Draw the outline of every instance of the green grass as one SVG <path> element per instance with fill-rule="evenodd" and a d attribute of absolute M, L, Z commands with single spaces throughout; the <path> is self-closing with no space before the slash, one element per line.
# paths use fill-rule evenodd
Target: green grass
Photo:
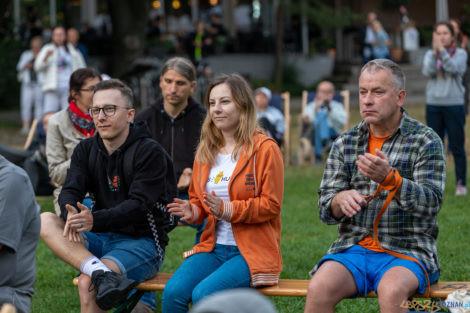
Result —
<path fill-rule="evenodd" d="M 281 245 L 284 264 L 281 278 L 308 279 L 308 272 L 321 258 L 336 237 L 337 231 L 335 226 L 327 226 L 319 221 L 317 203 L 318 199 L 317 190 L 320 184 L 323 168 L 305 166 L 303 167 L 285 167 L 285 188 L 282 215 L 282 240 Z M 467 260 L 470 250 L 467 241 L 470 236 L 470 224 L 467 209 L 468 197 L 455 197 L 455 176 L 453 170 L 453 161 L 449 158 L 448 167 L 448 177 L 443 206 L 438 218 L 440 229 L 438 241 L 441 270 L 441 280 L 470 281 L 470 264 Z M 80 312 L 77 288 L 72 285 L 72 279 L 79 273 L 58 259 L 40 240 L 37 252 L 37 278 L 32 307 L 33 313 L 70 312 Z M 194 238 L 194 230 L 188 227 L 177 227 L 170 235 L 171 240 L 166 252 L 166 257 L 162 270 L 164 272 L 174 272 L 182 262 L 182 252 L 191 248 Z M 379 312 L 377 299 L 356 299 L 354 300 L 344 300 L 336 307 L 336 312 Z M 271 297 L 279 312 L 303 312 L 305 299 L 293 297 Z M 424 120 L 424 108 L 420 106 L 408 108 L 410 114 L 420 120 Z M 42 200 L 40 204 L 43 210 L 52 211 L 52 202 Z M 359 113 L 355 109 L 351 114 L 353 124 L 359 120 Z M 161 294 L 157 294 L 157 312 L 161 312 L 160 299 Z"/>

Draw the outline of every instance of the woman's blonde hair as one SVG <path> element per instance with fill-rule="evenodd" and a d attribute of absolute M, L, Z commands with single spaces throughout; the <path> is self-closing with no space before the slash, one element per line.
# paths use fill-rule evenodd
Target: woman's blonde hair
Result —
<path fill-rule="evenodd" d="M 206 91 L 205 99 L 205 103 L 207 110 L 207 114 L 203 123 L 201 132 L 200 141 L 196 154 L 196 159 L 198 162 L 213 165 L 216 155 L 221 147 L 225 146 L 225 141 L 222 132 L 216 127 L 211 118 L 210 113 L 209 99 L 211 91 L 214 87 L 225 83 L 230 89 L 232 96 L 232 100 L 240 110 L 240 120 L 237 128 L 235 134 L 236 145 L 232 153 L 232 158 L 235 159 L 242 148 L 245 148 L 246 157 L 250 157 L 253 151 L 254 142 L 253 135 L 258 128 L 256 118 L 256 107 L 252 89 L 243 77 L 238 74 L 223 74 L 211 81 Z"/>

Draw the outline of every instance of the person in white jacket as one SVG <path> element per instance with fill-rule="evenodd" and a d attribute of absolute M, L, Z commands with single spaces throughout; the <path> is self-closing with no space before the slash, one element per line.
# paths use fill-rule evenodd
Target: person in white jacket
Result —
<path fill-rule="evenodd" d="M 34 70 L 34 63 L 42 46 L 42 38 L 38 36 L 39 37 L 33 37 L 30 42 L 30 50 L 24 51 L 21 55 L 17 65 L 18 79 L 21 83 L 20 101 L 22 125 L 21 133 L 26 135 L 29 131 L 32 116 L 32 110 L 34 107 L 34 118 L 39 119 L 42 117 L 43 104 L 42 106 L 43 96 L 42 89 L 43 73 L 39 73 Z"/>
<path fill-rule="evenodd" d="M 60 110 L 68 107 L 69 85 L 70 76 L 75 70 L 86 67 L 82 54 L 70 44 L 66 43 L 66 33 L 63 26 L 55 26 L 52 31 L 52 42 L 43 47 L 35 61 L 34 68 L 37 72 L 44 72 L 44 79 L 42 89 L 44 93 L 44 113 L 56 112 Z"/>

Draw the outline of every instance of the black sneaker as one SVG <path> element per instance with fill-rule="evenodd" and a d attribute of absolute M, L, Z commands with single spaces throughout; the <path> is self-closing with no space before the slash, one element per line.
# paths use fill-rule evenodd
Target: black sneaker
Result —
<path fill-rule="evenodd" d="M 111 271 L 96 270 L 92 274 L 91 281 L 97 291 L 96 303 L 101 309 L 106 311 L 111 309 L 114 307 L 119 305 L 124 302 L 130 293 L 137 284 L 134 280 L 126 278 L 124 276 Z"/>

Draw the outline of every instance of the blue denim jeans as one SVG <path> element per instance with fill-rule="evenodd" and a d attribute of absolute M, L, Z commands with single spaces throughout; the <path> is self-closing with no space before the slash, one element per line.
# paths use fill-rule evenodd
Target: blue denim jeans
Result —
<path fill-rule="evenodd" d="M 208 253 L 198 253 L 191 256 L 185 260 L 168 282 L 165 287 L 162 298 L 162 312 L 167 313 L 188 312 L 188 304 L 192 301 L 194 305 L 203 298 L 218 291 L 235 288 L 245 287 L 249 287 L 251 279 L 248 265 L 240 253 L 237 246 L 233 246 L 216 244 L 214 250 Z"/>
<path fill-rule="evenodd" d="M 321 158 L 323 154 L 324 142 L 332 139 L 337 137 L 338 135 L 334 129 L 328 124 L 328 111 L 325 109 L 319 109 L 315 116 L 314 123 L 314 141 L 315 155 L 317 158 Z"/>
<path fill-rule="evenodd" d="M 454 158 L 456 179 L 458 181 L 460 180 L 463 185 L 466 185 L 466 177 L 467 167 L 465 147 L 465 134 L 464 130 L 466 117 L 465 112 L 464 105 L 440 106 L 426 104 L 426 124 L 430 127 L 438 134 L 440 138 L 444 141 L 445 131 L 447 134 L 449 146 Z"/>
<path fill-rule="evenodd" d="M 148 237 L 135 238 L 116 233 L 101 233 L 85 232 L 83 235 L 85 239 L 85 244 L 88 250 L 94 255 L 99 258 L 105 258 L 109 259 L 117 264 L 122 274 L 140 283 L 155 276 L 163 262 L 158 262 L 155 244 L 153 239 Z M 146 292 L 140 301 L 154 309 L 156 306 L 156 292 Z"/>

